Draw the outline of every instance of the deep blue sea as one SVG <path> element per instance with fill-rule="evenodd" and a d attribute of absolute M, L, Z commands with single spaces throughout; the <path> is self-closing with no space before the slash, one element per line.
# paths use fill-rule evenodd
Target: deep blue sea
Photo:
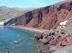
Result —
<path fill-rule="evenodd" d="M 0 53 L 37 53 L 37 47 L 39 44 L 40 43 L 33 38 L 34 32 L 32 32 L 24 30 L 17 29 L 4 27 L 0 27 Z M 16 44 L 14 43 L 14 41 L 18 41 L 20 43 Z M 24 41 L 19 41 L 21 39 Z"/>

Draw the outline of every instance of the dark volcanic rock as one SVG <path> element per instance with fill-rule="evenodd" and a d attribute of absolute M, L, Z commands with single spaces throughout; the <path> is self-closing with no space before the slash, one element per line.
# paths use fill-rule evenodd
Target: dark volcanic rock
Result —
<path fill-rule="evenodd" d="M 25 14 L 16 18 L 9 21 L 10 22 L 5 23 L 5 25 L 12 25 L 10 24 L 22 25 L 30 27 L 40 28 L 45 29 L 49 29 L 56 28 L 58 24 L 62 21 L 66 19 L 68 19 L 72 17 L 72 2 L 70 1 L 71 2 L 66 2 L 62 4 L 58 5 L 54 5 L 42 8 L 36 9 L 32 11 L 28 12 Z"/>

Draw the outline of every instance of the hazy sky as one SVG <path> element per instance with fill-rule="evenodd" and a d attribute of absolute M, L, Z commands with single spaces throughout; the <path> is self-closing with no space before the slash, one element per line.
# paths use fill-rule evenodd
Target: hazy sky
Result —
<path fill-rule="evenodd" d="M 13 7 L 26 8 L 33 8 L 31 7 L 35 8 L 47 6 L 58 2 L 63 1 L 64 0 L 0 0 L 0 6 L 4 6 Z"/>

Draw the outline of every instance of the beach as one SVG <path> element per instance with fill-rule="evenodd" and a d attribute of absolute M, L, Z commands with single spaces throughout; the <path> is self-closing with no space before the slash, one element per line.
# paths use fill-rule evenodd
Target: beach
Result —
<path fill-rule="evenodd" d="M 39 33 L 48 32 L 49 32 L 49 30 L 41 29 L 31 27 L 21 26 L 22 25 L 19 25 L 15 26 L 6 26 L 4 27 L 9 27 L 19 29 L 26 30 Z"/>

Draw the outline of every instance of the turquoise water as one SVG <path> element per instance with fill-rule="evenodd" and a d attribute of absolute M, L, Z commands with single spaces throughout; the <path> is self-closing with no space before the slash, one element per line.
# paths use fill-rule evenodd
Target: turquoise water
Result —
<path fill-rule="evenodd" d="M 7 52 L 12 53 L 37 53 L 37 46 L 35 46 L 39 44 L 40 43 L 36 41 L 33 37 L 34 33 L 29 31 L 16 29 L 12 28 L 2 27 L 0 27 L 0 53 L 9 53 Z M 18 41 L 20 42 L 17 44 L 15 44 L 14 41 Z M 21 38 L 23 41 L 19 41 Z"/>

